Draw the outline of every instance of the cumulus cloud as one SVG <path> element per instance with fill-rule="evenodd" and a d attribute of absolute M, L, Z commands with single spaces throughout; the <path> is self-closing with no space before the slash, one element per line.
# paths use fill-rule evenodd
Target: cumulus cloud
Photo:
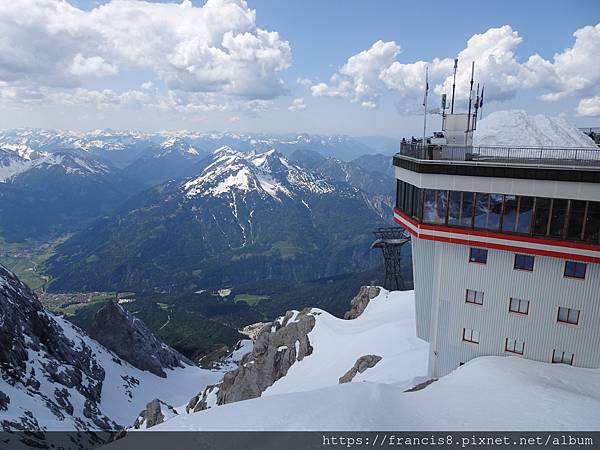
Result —
<path fill-rule="evenodd" d="M 68 69 L 69 72 L 74 75 L 91 75 L 100 76 L 116 74 L 118 72 L 118 68 L 114 65 L 106 62 L 101 56 L 84 57 L 81 53 L 75 54 L 75 56 L 71 64 Z"/>
<path fill-rule="evenodd" d="M 577 107 L 577 114 L 581 116 L 585 116 L 596 117 L 600 116 L 600 96 L 595 96 L 593 97 L 584 99 L 580 100 L 580 101 Z"/>
<path fill-rule="evenodd" d="M 27 87 L 41 91 L 52 88 L 74 89 L 82 86 L 81 77 L 85 75 L 106 76 L 129 70 L 145 70 L 154 72 L 169 90 L 187 93 L 213 93 L 246 101 L 274 99 L 285 91 L 279 74 L 291 64 L 291 51 L 288 42 L 281 39 L 277 32 L 263 30 L 256 25 L 256 14 L 244 0 L 209 0 L 202 6 L 194 6 L 190 0 L 183 0 L 180 4 L 168 3 L 153 3 L 135 0 L 113 0 L 86 12 L 62 0 L 21 0 L 17 2 L 0 2 L 0 80 L 16 89 Z"/>
<path fill-rule="evenodd" d="M 476 62 L 475 73 L 476 81 L 486 85 L 486 99 L 503 101 L 514 97 L 520 89 L 536 88 L 541 90 L 540 100 L 553 101 L 572 95 L 586 95 L 598 93 L 600 89 L 600 25 L 582 27 L 574 33 L 575 42 L 572 47 L 554 55 L 553 60 L 547 60 L 536 54 L 532 55 L 525 61 L 519 61 L 515 52 L 524 39 L 508 25 L 491 29 L 471 37 L 457 56 L 460 62 L 456 80 L 456 96 L 459 103 L 468 98 L 471 60 Z M 328 82 L 312 85 L 312 95 L 346 98 L 368 108 L 376 107 L 382 95 L 387 92 L 393 92 L 401 98 L 408 101 L 402 103 L 418 105 L 417 98 L 423 96 L 425 68 L 429 68 L 430 85 L 437 95 L 451 90 L 454 57 L 446 56 L 427 61 L 403 62 L 399 61 L 400 49 L 398 43 L 378 41 L 369 49 L 350 57 L 344 65 L 332 75 Z"/>
<path fill-rule="evenodd" d="M 311 86 L 313 83 L 313 81 L 311 79 L 303 77 L 298 77 L 296 80 L 297 83 L 302 86 L 307 87 Z"/>
<path fill-rule="evenodd" d="M 291 104 L 288 108 L 291 111 L 297 111 L 302 110 L 306 108 L 306 105 L 304 101 L 304 98 L 297 98 L 293 100 Z"/>
<path fill-rule="evenodd" d="M 400 47 L 394 42 L 385 42 L 378 40 L 369 49 L 361 52 L 349 58 L 345 64 L 333 75 L 328 83 L 320 83 L 311 87 L 311 91 L 314 96 L 324 96 L 348 98 L 353 102 L 369 108 L 376 107 L 379 99 L 383 92 L 383 87 L 380 77 L 381 71 L 392 64 L 400 52 Z"/>

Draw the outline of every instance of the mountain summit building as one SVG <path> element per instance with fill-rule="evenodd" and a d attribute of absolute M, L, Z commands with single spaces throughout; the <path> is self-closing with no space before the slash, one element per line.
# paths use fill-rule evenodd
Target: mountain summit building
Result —
<path fill-rule="evenodd" d="M 394 220 L 412 234 L 412 243 L 418 337 L 430 342 L 429 377 L 443 376 L 473 358 L 488 355 L 513 355 L 541 361 L 593 368 L 600 368 L 600 152 L 593 148 L 551 148 L 473 147 L 471 139 L 439 142 L 433 137 L 429 143 L 403 141 L 393 161 L 397 183 L 397 194 Z M 461 117 L 446 121 L 446 127 L 456 123 L 464 130 Z"/>

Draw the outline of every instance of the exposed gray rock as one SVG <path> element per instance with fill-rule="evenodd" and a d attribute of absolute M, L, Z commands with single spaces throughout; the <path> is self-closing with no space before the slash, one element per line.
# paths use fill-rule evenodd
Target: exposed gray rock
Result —
<path fill-rule="evenodd" d="M 0 411 L 6 411 L 10 402 L 10 397 L 6 394 L 4 392 L 0 391 Z"/>
<path fill-rule="evenodd" d="M 351 309 L 345 313 L 344 318 L 348 320 L 355 319 L 363 313 L 369 302 L 379 294 L 381 290 L 379 287 L 373 286 L 362 286 L 359 291 L 357 295 L 352 299 L 351 304 Z"/>
<path fill-rule="evenodd" d="M 163 369 L 170 368 L 183 367 L 184 363 L 190 365 L 192 364 L 188 359 L 163 343 L 151 332 L 141 320 L 132 315 L 119 305 L 110 301 L 95 314 L 93 323 L 90 332 L 90 336 L 123 359 L 139 369 L 149 371 L 161 377 L 167 377 Z"/>
<path fill-rule="evenodd" d="M 60 421 L 72 413 L 73 408 L 69 400 L 68 388 L 78 391 L 86 400 L 86 417 L 103 429 L 114 429 L 119 427 L 97 409 L 100 398 L 105 372 L 96 359 L 91 348 L 84 341 L 74 342 L 63 334 L 62 328 L 51 314 L 47 313 L 35 294 L 11 272 L 0 265 L 0 373 L 3 381 L 14 387 L 21 385 L 22 389 L 46 407 Z M 4 419 L 0 416 L 0 429 L 4 431 L 19 430 L 35 431 L 40 429 L 35 417 L 26 411 L 16 419 Z M 43 378 L 57 386 L 53 396 L 39 392 L 40 382 Z M 28 367 L 30 353 L 39 355 L 39 368 Z M 10 408 L 10 398 L 3 393 L 0 397 L 0 409 Z"/>
<path fill-rule="evenodd" d="M 374 367 L 383 357 L 376 355 L 364 355 L 357 359 L 353 367 L 341 377 L 339 379 L 339 384 L 350 383 L 358 373 L 362 373 L 368 369 Z"/>
<path fill-rule="evenodd" d="M 207 386 L 204 390 L 196 395 L 190 400 L 186 406 L 186 413 L 196 412 L 208 409 L 215 405 L 208 401 L 210 398 L 214 399 L 216 404 L 217 393 L 219 392 L 220 384 L 216 384 Z"/>
<path fill-rule="evenodd" d="M 154 399 L 146 405 L 145 409 L 141 411 L 133 426 L 134 429 L 147 429 L 164 422 L 165 418 L 174 416 L 178 414 L 176 410 L 170 405 L 158 399 Z"/>
<path fill-rule="evenodd" d="M 406 390 L 403 392 L 415 392 L 424 389 L 434 382 L 438 380 L 434 378 L 433 379 L 429 379 L 412 387 L 412 388 Z"/>
<path fill-rule="evenodd" d="M 287 374 L 288 370 L 295 362 L 300 361 L 311 354 L 313 350 L 307 334 L 315 327 L 315 314 L 308 308 L 300 312 L 294 311 L 287 312 L 285 316 L 265 325 L 257 335 L 254 344 L 253 350 L 242 358 L 238 368 L 225 374 L 220 383 L 208 387 L 191 399 L 186 409 L 190 411 L 199 411 L 215 406 L 260 397 L 263 392 L 276 381 Z"/>

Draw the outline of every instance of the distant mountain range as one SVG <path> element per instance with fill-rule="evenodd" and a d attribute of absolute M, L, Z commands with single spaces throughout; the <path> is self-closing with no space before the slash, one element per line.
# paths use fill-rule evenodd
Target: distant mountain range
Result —
<path fill-rule="evenodd" d="M 317 278 L 369 268 L 378 262 L 380 256 L 369 251 L 372 229 L 385 223 L 391 197 L 372 194 L 353 185 L 312 171 L 291 162 L 276 149 L 263 153 L 237 151 L 229 147 L 222 147 L 203 160 L 204 169 L 193 177 L 165 183 L 131 198 L 115 215 L 100 219 L 90 227 L 81 231 L 57 248 L 57 254 L 48 261 L 48 270 L 53 279 L 51 290 L 143 289 L 148 290 L 190 289 L 268 279 L 300 280 Z"/>

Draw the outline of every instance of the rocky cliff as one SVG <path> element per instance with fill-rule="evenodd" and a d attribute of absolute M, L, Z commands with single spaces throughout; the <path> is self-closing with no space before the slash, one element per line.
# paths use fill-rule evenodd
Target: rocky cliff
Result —
<path fill-rule="evenodd" d="M 286 375 L 289 369 L 295 362 L 300 361 L 311 354 L 313 349 L 309 340 L 308 335 L 315 325 L 315 313 L 308 309 L 301 311 L 289 311 L 285 316 L 265 325 L 258 334 L 255 340 L 253 349 L 241 359 L 239 367 L 235 370 L 226 373 L 220 383 L 209 386 L 190 400 L 186 408 L 188 412 L 196 412 L 216 406 L 258 397 L 277 380 Z"/>
<path fill-rule="evenodd" d="M 0 417 L 0 424 L 3 431 L 41 429 L 34 411 L 11 408 L 13 404 L 13 396 L 22 395 L 22 390 L 50 411 L 55 420 L 62 420 L 74 413 L 73 397 L 74 391 L 83 397 L 83 418 L 78 418 L 75 423 L 79 428 L 114 429 L 118 426 L 98 409 L 105 372 L 91 349 L 84 341 L 74 342 L 66 336 L 62 328 L 51 315 L 46 312 L 34 293 L 11 272 L 0 265 L 0 364 L 2 375 L 0 409 L 4 412 Z"/>
<path fill-rule="evenodd" d="M 181 367 L 185 364 L 192 365 L 188 359 L 159 340 L 146 326 L 142 321 L 132 315 L 119 305 L 110 300 L 106 305 L 95 314 L 90 336 L 123 359 L 139 369 L 149 371 L 161 377 L 166 377 L 165 369 L 170 369 Z"/>
<path fill-rule="evenodd" d="M 145 327 L 137 319 L 127 316 L 129 326 L 125 326 L 120 306 L 112 305 L 102 313 L 98 320 L 112 320 L 110 327 L 103 327 L 105 342 L 122 337 L 131 351 L 149 352 L 140 358 L 130 358 L 142 367 L 145 362 L 147 369 L 141 370 L 100 344 L 63 318 L 46 311 L 34 293 L 13 274 L 0 265 L 0 431 L 27 431 L 43 438 L 45 431 L 110 431 L 119 430 L 132 423 L 140 410 L 154 398 L 159 397 L 164 405 L 168 404 L 182 405 L 189 399 L 191 386 L 214 384 L 222 374 L 183 364 L 175 352 L 146 331 Z M 157 422 L 159 414 L 153 414 L 156 408 L 150 408 L 146 422 Z M 164 372 L 161 377 L 148 370 L 159 368 Z M 146 340 L 145 345 L 140 345 L 140 340 Z M 168 416 L 166 407 L 164 417 Z"/>

